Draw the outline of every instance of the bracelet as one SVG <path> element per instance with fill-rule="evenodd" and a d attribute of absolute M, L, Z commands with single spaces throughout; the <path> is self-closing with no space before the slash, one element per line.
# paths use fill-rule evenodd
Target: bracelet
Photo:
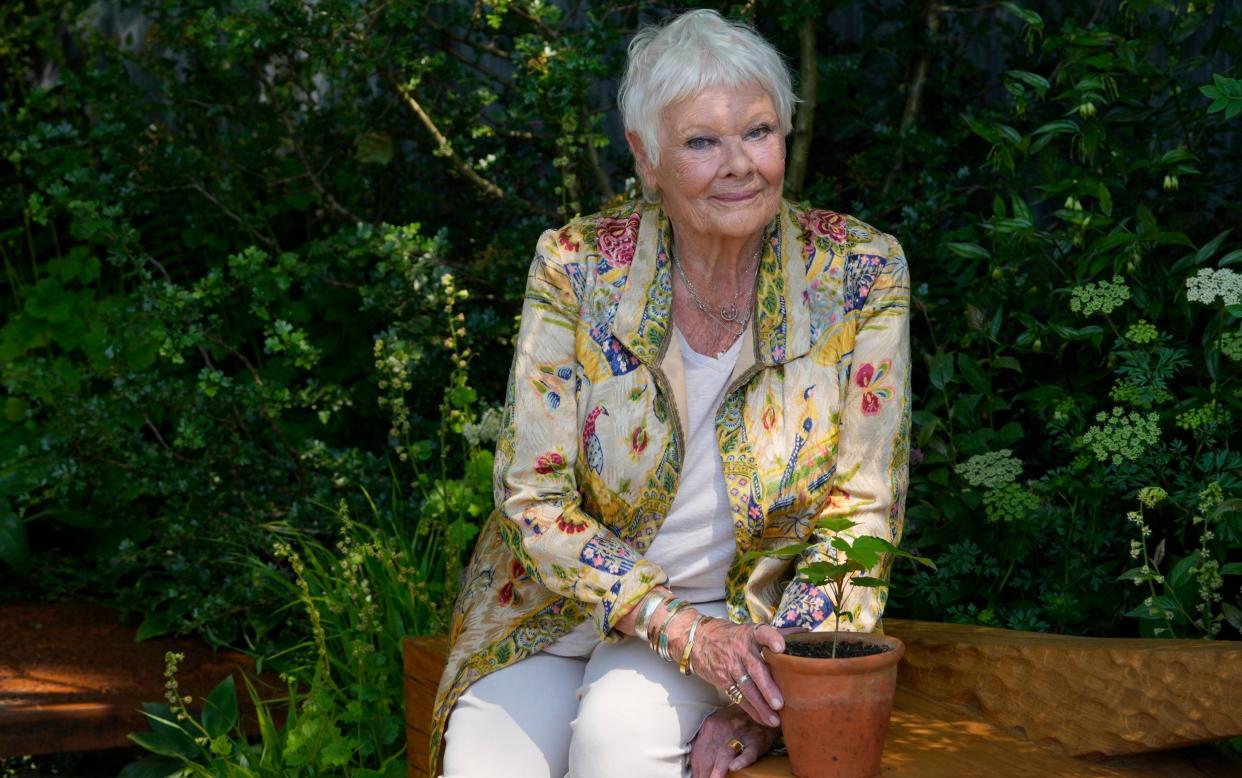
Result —
<path fill-rule="evenodd" d="M 652 629 L 649 626 L 647 638 L 652 650 L 657 650 L 657 645 L 659 637 L 665 632 L 674 615 L 682 608 L 689 604 L 685 599 L 674 597 L 665 601 L 666 607 L 666 617 L 657 629 Z M 654 611 L 651 617 L 654 618 Z"/>
<path fill-rule="evenodd" d="M 687 675 L 691 674 L 692 670 L 690 666 L 690 657 L 696 636 L 697 631 L 701 623 L 711 618 L 704 614 L 699 614 L 691 625 L 683 653 L 679 665 L 679 670 L 683 675 Z"/>
<path fill-rule="evenodd" d="M 648 639 L 648 629 L 650 620 L 657 610 L 663 599 L 659 592 L 653 590 L 647 594 L 638 606 L 639 610 L 635 623 L 635 628 L 636 634 L 646 640 Z"/>
<path fill-rule="evenodd" d="M 658 642 L 655 650 L 664 661 L 673 662 L 669 647 L 668 627 L 677 614 L 674 613 L 666 619 L 662 625 L 658 635 Z M 682 605 L 688 604 L 683 601 Z M 682 610 L 679 606 L 678 610 Z"/>

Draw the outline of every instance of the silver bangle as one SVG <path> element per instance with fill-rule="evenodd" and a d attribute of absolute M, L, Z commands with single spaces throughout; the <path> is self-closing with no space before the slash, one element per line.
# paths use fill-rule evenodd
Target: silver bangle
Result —
<path fill-rule="evenodd" d="M 650 591 L 639 605 L 639 612 L 635 622 L 635 630 L 637 635 L 645 640 L 649 640 L 648 635 L 648 630 L 651 618 L 654 615 L 660 604 L 664 599 L 660 593 L 655 591 Z"/>

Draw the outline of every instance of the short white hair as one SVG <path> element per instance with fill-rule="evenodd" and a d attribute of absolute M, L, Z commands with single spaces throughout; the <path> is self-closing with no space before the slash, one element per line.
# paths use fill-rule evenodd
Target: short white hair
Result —
<path fill-rule="evenodd" d="M 662 26 L 648 26 L 638 32 L 629 45 L 626 69 L 620 85 L 618 101 L 624 128 L 638 134 L 651 165 L 659 165 L 658 131 L 662 112 L 668 106 L 714 86 L 738 87 L 754 83 L 769 93 L 776 111 L 782 134 L 791 133 L 793 108 L 797 99 L 792 90 L 790 73 L 778 51 L 748 25 L 727 20 L 714 10 L 702 9 L 683 13 Z"/>

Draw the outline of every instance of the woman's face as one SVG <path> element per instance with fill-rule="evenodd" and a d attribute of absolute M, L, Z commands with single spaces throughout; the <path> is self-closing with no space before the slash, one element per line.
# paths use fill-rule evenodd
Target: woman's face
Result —
<path fill-rule="evenodd" d="M 663 112 L 658 135 L 661 143 L 658 166 L 649 166 L 636 135 L 629 135 L 645 185 L 660 192 L 663 207 L 677 229 L 695 232 L 707 237 L 747 237 L 763 230 L 775 215 L 783 189 L 785 146 L 774 104 L 765 89 L 755 85 L 736 88 L 713 86 L 688 99 L 669 105 Z"/>

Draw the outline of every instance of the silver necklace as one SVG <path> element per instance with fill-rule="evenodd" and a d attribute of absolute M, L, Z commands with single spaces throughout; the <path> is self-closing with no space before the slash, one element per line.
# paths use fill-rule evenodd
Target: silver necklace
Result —
<path fill-rule="evenodd" d="M 711 320 L 719 319 L 723 324 L 723 328 L 739 336 L 743 334 L 752 314 L 753 305 L 748 305 L 743 314 L 738 310 L 737 301 L 741 294 L 743 287 L 739 287 L 730 301 L 720 306 L 719 313 L 711 311 L 687 275 L 681 262 L 677 260 L 673 247 L 670 245 L 670 257 L 689 293 L 696 308 Z M 751 266 L 746 270 L 744 275 L 752 274 L 757 268 L 763 244 L 762 238 L 752 259 Z"/>

